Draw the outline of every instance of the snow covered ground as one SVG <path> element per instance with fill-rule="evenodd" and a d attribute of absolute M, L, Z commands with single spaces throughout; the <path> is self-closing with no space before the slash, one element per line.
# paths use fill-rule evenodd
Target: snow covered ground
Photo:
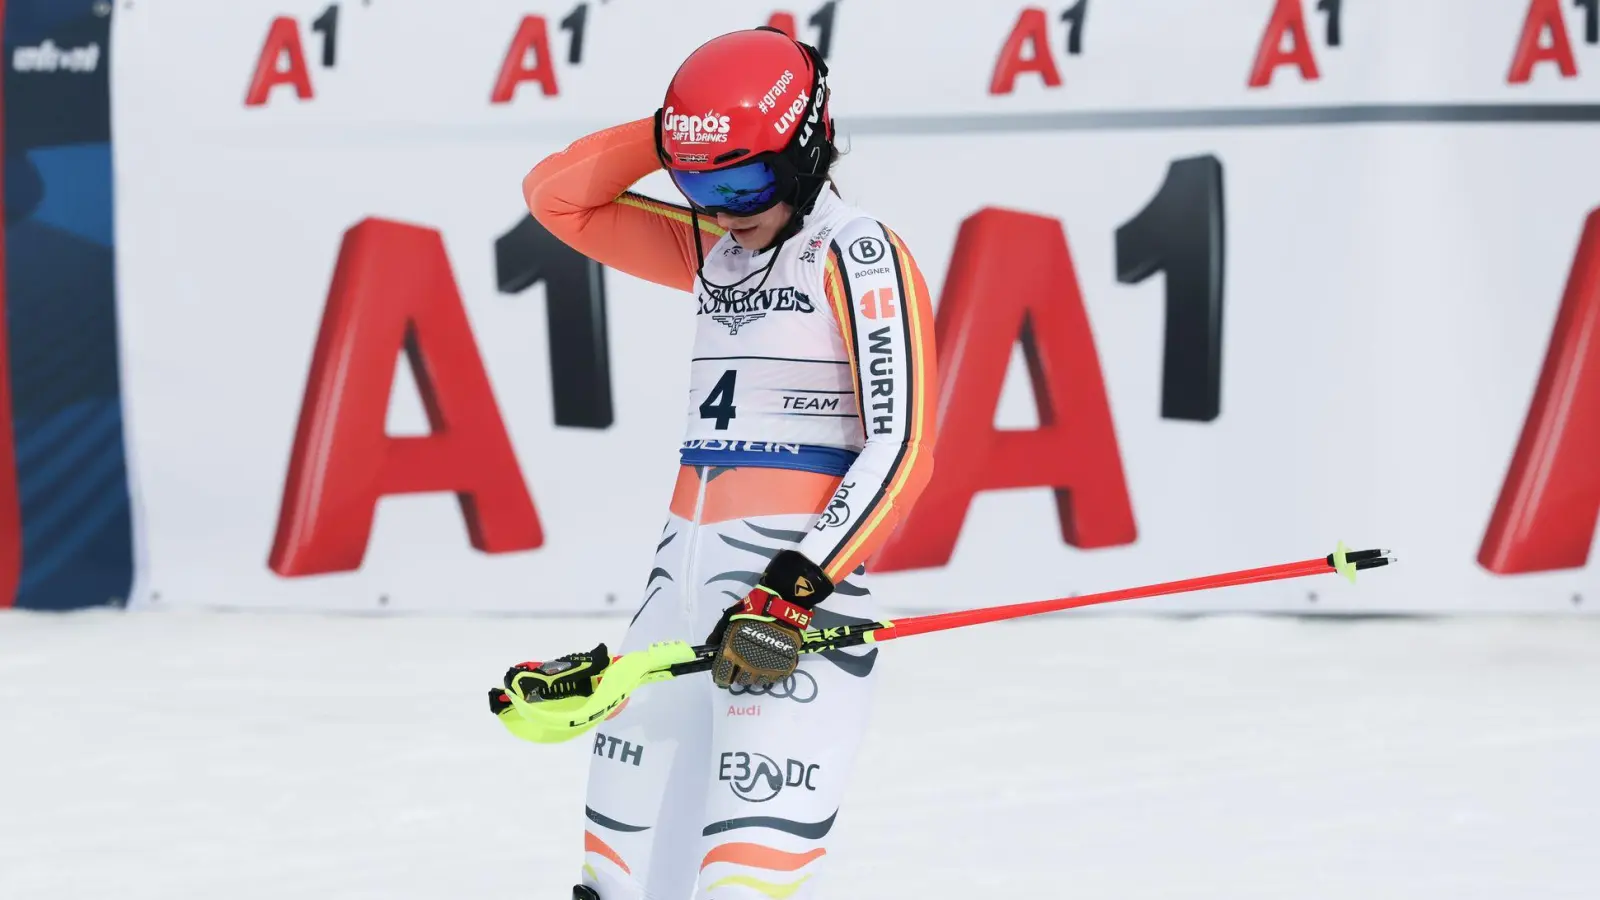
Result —
<path fill-rule="evenodd" d="M 1333 621 L 1230 617 L 1188 620 L 1075 615 L 919 637 L 885 646 L 877 724 L 863 751 L 856 796 L 833 831 L 826 898 L 1210 898 L 1460 900 L 1600 897 L 1600 620 L 1584 618 Z M 365 617 L 174 612 L 125 615 L 108 612 L 69 616 L 0 615 L 0 898 L 7 900 L 321 900 L 325 898 L 565 900 L 579 868 L 586 743 L 539 747 L 513 741 L 487 713 L 483 695 L 511 662 L 618 639 L 624 619 Z M 938 673 L 964 664 L 1015 667 L 1015 693 Z"/>

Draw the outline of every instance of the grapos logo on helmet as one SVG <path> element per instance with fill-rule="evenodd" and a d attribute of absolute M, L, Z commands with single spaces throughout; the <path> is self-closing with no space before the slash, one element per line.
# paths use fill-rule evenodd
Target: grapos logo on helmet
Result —
<path fill-rule="evenodd" d="M 671 134 L 674 139 L 682 143 L 722 143 L 727 141 L 730 127 L 730 118 L 725 115 L 719 116 L 713 111 L 709 111 L 703 116 L 676 114 L 673 107 L 669 106 L 664 110 L 663 130 Z"/>

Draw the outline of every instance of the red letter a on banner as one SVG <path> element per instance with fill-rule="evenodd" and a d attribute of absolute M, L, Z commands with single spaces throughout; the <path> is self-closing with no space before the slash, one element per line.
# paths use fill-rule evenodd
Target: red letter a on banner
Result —
<path fill-rule="evenodd" d="M 1586 563 L 1600 512 L 1600 354 L 1593 343 L 1600 328 L 1600 211 L 1589 214 L 1567 284 L 1530 410 L 1478 556 L 1481 565 L 1497 574 L 1512 574 L 1580 567 Z"/>
<path fill-rule="evenodd" d="M 1013 93 L 1017 77 L 1022 73 L 1031 72 L 1039 74 L 1047 87 L 1059 87 L 1063 82 L 1051 52 L 1047 20 L 1044 10 L 1034 7 L 1023 10 L 1003 46 L 992 75 L 989 93 L 995 96 Z M 1027 58 L 1022 55 L 1025 47 L 1031 49 Z"/>
<path fill-rule="evenodd" d="M 935 323 L 940 373 L 938 431 L 934 453 L 938 468 L 911 512 L 871 562 L 875 572 L 941 566 L 951 557 L 973 495 L 986 490 L 1043 486 L 1054 487 L 1062 539 L 1082 549 L 1132 543 L 1137 533 L 1095 345 L 1063 230 L 1054 218 L 986 208 L 969 217 L 961 226 Z M 1027 359 L 1040 427 L 1032 431 L 997 430 L 993 424 L 1013 346 L 1020 336 Z"/>
<path fill-rule="evenodd" d="M 1507 81 L 1511 84 L 1527 83 L 1530 79 L 1534 66 L 1542 62 L 1555 62 L 1563 78 L 1572 78 L 1578 74 L 1572 46 L 1558 0 L 1531 0 L 1520 35 Z M 1542 43 L 1541 38 L 1548 31 L 1551 37 L 1548 46 Z"/>
<path fill-rule="evenodd" d="M 518 86 L 524 81 L 537 81 L 544 96 L 553 96 L 559 93 L 554 65 L 549 43 L 546 21 L 543 16 L 529 15 L 524 17 L 504 59 L 491 96 L 491 102 L 497 104 L 510 102 Z M 527 65 L 526 58 L 531 49 L 537 59 L 532 67 Z"/>
<path fill-rule="evenodd" d="M 1320 76 L 1310 42 L 1302 7 L 1301 0 L 1278 0 L 1259 46 L 1248 82 L 1251 88 L 1265 87 L 1270 84 L 1276 68 L 1285 65 L 1297 65 L 1303 79 L 1309 81 L 1318 80 Z M 1286 34 L 1290 37 L 1290 49 L 1283 49 L 1283 40 Z"/>
<path fill-rule="evenodd" d="M 531 549 L 542 545 L 542 529 L 503 425 L 438 231 L 377 219 L 366 219 L 346 232 L 310 371 L 269 566 L 281 576 L 299 576 L 357 569 L 364 556 L 379 497 L 393 494 L 450 491 L 457 493 L 473 548 L 490 553 Z M 433 433 L 424 437 L 389 438 L 385 428 L 397 357 L 403 347 L 412 368 Z"/>
<path fill-rule="evenodd" d="M 292 17 L 280 16 L 273 20 L 259 56 L 255 70 L 247 92 L 245 106 L 257 106 L 265 104 L 273 87 L 283 84 L 292 85 L 298 97 L 304 101 L 313 97 L 309 71 L 303 51 L 296 21 Z M 279 61 L 286 56 L 287 68 L 279 69 Z"/>

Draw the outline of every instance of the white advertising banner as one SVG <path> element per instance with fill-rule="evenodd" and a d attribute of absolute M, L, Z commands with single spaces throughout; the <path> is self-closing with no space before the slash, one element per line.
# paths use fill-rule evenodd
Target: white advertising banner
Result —
<path fill-rule="evenodd" d="M 119 309 L 140 560 L 135 605 L 482 611 L 632 611 L 673 489 L 686 406 L 692 299 L 581 259 L 538 231 L 523 206 L 519 181 L 539 159 L 592 130 L 652 114 L 677 63 L 705 38 L 773 20 L 826 51 L 845 154 L 836 176 L 842 194 L 898 230 L 928 278 L 939 326 L 941 394 L 934 485 L 878 559 L 876 589 L 891 608 L 944 609 L 1039 599 L 1320 556 L 1336 543 L 1394 549 L 1403 562 L 1349 585 L 1329 577 L 1138 602 L 1139 610 L 1592 612 L 1600 602 L 1586 565 L 1600 503 L 1600 354 L 1588 342 L 1600 314 L 1600 44 L 1593 6 L 1541 0 L 1023 4 L 848 0 L 768 9 L 741 2 L 434 3 L 170 0 L 117 10 L 112 37 Z M 677 200 L 658 174 L 642 190 Z"/>

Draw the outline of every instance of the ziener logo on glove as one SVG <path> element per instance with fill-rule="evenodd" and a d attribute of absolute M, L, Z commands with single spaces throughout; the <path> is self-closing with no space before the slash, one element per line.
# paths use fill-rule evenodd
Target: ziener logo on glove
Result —
<path fill-rule="evenodd" d="M 809 764 L 790 758 L 781 767 L 770 757 L 760 753 L 736 752 L 723 752 L 720 758 L 718 780 L 728 782 L 733 793 L 747 802 L 765 802 L 774 798 L 786 787 L 793 789 L 802 787 L 809 791 L 817 790 L 811 781 L 821 767 L 817 764 Z"/>
<path fill-rule="evenodd" d="M 751 629 L 746 629 L 743 635 L 745 639 L 764 644 L 773 650 L 784 651 L 791 649 L 791 644 L 768 632 Z"/>

